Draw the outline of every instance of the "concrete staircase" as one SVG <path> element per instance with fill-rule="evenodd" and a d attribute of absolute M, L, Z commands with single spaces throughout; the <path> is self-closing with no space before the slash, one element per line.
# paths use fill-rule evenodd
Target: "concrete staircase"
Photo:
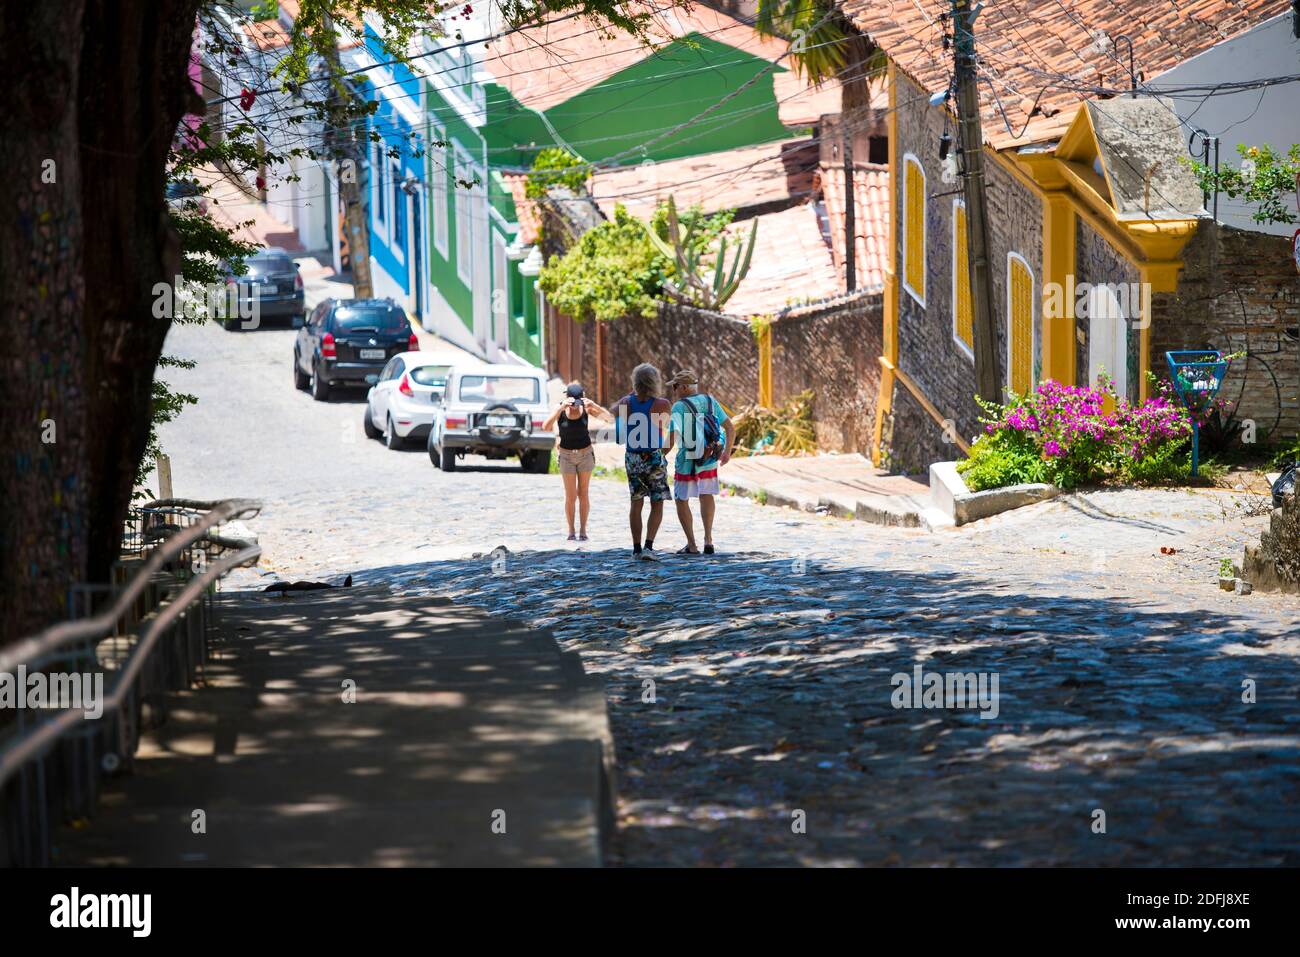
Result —
<path fill-rule="evenodd" d="M 614 822 L 613 753 L 602 684 L 586 676 L 576 655 L 560 651 L 550 633 L 427 597 L 393 597 L 383 588 L 349 588 L 274 595 L 236 592 L 221 599 L 219 656 L 208 665 L 208 687 L 172 696 L 169 719 L 146 737 L 133 770 L 106 794 L 97 817 L 82 828 L 64 828 L 56 840 L 59 865 L 220 866 L 600 866 Z M 207 833 L 195 833 L 195 811 L 202 811 Z M 344 703 L 348 688 L 355 689 L 355 703 Z"/>
<path fill-rule="evenodd" d="M 722 471 L 722 482 L 749 495 L 762 497 L 767 504 L 787 506 L 810 512 L 819 511 L 878 524 L 906 527 L 931 528 L 937 518 L 931 509 L 929 484 L 909 476 L 893 475 L 873 466 L 869 459 L 856 453 L 799 457 L 766 456 L 734 457 Z"/>

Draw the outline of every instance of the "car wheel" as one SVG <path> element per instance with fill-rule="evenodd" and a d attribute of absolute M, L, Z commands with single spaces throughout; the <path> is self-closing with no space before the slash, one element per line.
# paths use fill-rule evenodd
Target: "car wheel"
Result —
<path fill-rule="evenodd" d="M 550 469 L 552 454 L 551 450 L 534 450 L 525 454 L 528 457 L 520 459 L 525 471 L 537 474 L 547 474 Z"/>
<path fill-rule="evenodd" d="M 370 439 L 378 439 L 381 435 L 380 430 L 375 427 L 373 423 L 369 403 L 367 402 L 363 414 L 363 427 L 366 437 Z"/>
<path fill-rule="evenodd" d="M 221 324 L 226 331 L 237 331 L 240 327 L 239 319 L 227 318 L 221 320 Z"/>
<path fill-rule="evenodd" d="M 440 455 L 440 468 L 445 472 L 450 472 L 456 470 L 456 458 L 455 451 L 447 448 L 442 448 Z"/>
<path fill-rule="evenodd" d="M 310 388 L 312 396 L 316 401 L 324 401 L 328 399 L 330 391 L 330 385 L 320 376 L 318 367 L 314 366 L 312 372 L 310 379 Z"/>
<path fill-rule="evenodd" d="M 405 441 L 396 431 L 390 415 L 386 419 L 385 429 L 383 433 L 384 443 L 389 450 L 399 450 L 405 445 Z"/>
<path fill-rule="evenodd" d="M 304 391 L 309 387 L 310 377 L 301 371 L 298 355 L 295 350 L 293 362 L 293 375 L 295 388 L 299 390 Z"/>

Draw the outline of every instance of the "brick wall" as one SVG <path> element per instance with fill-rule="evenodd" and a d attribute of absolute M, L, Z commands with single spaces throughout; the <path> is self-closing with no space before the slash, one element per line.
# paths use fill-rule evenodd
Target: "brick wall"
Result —
<path fill-rule="evenodd" d="M 1235 361 L 1219 396 L 1239 401 L 1238 417 L 1256 421 L 1259 441 L 1264 441 L 1267 433 L 1276 432 L 1275 438 L 1293 437 L 1300 432 L 1300 279 L 1291 259 L 1289 238 L 1240 230 L 1204 220 L 1185 248 L 1177 291 L 1154 296 L 1151 341 L 1152 368 L 1159 375 L 1166 374 L 1165 352 L 1180 349 L 1215 348 L 1227 352 L 1248 351 L 1249 357 Z"/>
<path fill-rule="evenodd" d="M 870 445 L 880 373 L 882 305 L 879 293 L 864 293 L 821 304 L 801 307 L 771 320 L 773 397 L 778 404 L 807 389 L 814 390 L 814 421 L 820 450 L 867 453 Z M 582 348 L 576 376 L 599 402 L 612 402 L 631 390 L 632 371 L 640 362 L 652 362 L 666 376 L 687 367 L 698 375 L 702 390 L 710 392 L 733 411 L 758 402 L 759 353 L 753 327 L 744 319 L 664 302 L 655 318 L 630 317 L 602 324 L 605 358 L 603 369 L 596 368 L 596 323 L 578 323 L 556 314 L 547 329 L 568 323 Z M 548 356 L 548 366 L 554 374 L 558 369 Z M 603 395 L 596 385 L 598 381 L 604 382 Z"/>
<path fill-rule="evenodd" d="M 893 204 L 900 227 L 896 229 L 899 315 L 899 365 L 964 438 L 972 437 L 979 428 L 973 358 L 953 339 L 953 212 L 959 183 L 943 184 L 938 153 L 940 138 L 945 129 L 945 111 L 928 105 L 926 92 L 901 74 L 898 78 L 895 156 L 900 164 Z M 988 241 L 999 381 L 1005 382 L 1007 370 L 1007 265 L 1009 253 L 1016 252 L 1028 262 L 1035 280 L 1035 370 L 1041 368 L 1039 317 L 1042 269 L 1042 205 L 1037 196 L 986 152 L 986 192 L 989 222 Z M 954 459 L 960 451 L 901 383 L 896 382 L 892 398 L 892 413 L 883 450 L 885 463 L 897 471 L 920 472 L 933 462 Z M 902 162 L 908 152 L 917 157 L 926 173 L 926 283 L 924 307 L 906 290 L 901 282 L 904 204 Z M 948 132 L 955 136 L 955 126 L 949 121 Z"/>
<path fill-rule="evenodd" d="M 606 377 L 608 398 L 612 401 L 631 390 L 632 369 L 641 362 L 649 362 L 657 366 L 666 378 L 677 370 L 690 368 L 699 377 L 701 391 L 708 391 L 731 409 L 755 402 L 758 388 L 758 354 L 750 324 L 743 319 L 672 304 L 663 303 L 656 318 L 630 317 L 606 323 Z"/>
<path fill-rule="evenodd" d="M 867 294 L 812 308 L 792 311 L 775 319 L 771 324 L 773 400 L 778 404 L 809 387 L 815 392 L 814 415 L 818 447 L 824 451 L 868 453 L 872 437 L 881 371 L 883 304 L 880 294 Z"/>

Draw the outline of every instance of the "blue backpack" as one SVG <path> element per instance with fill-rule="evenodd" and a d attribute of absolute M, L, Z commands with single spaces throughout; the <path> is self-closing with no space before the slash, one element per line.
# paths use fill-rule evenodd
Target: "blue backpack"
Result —
<path fill-rule="evenodd" d="M 696 427 L 703 438 L 704 445 L 699 458 L 693 461 L 692 471 L 698 462 L 716 459 L 720 457 L 724 447 L 723 440 L 723 433 L 715 412 L 714 400 L 710 394 L 704 396 L 708 402 L 708 412 L 702 412 L 687 398 L 682 400 L 695 411 Z"/>

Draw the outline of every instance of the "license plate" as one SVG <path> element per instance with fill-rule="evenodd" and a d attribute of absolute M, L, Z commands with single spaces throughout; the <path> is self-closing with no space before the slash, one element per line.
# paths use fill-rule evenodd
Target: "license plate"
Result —
<path fill-rule="evenodd" d="M 486 420 L 488 427 L 507 427 L 512 428 L 516 426 L 517 420 L 514 416 L 504 415 L 487 415 Z"/>
<path fill-rule="evenodd" d="M 359 357 L 362 359 L 380 359 L 384 358 L 386 354 L 384 349 L 369 349 L 363 348 L 359 350 Z"/>

